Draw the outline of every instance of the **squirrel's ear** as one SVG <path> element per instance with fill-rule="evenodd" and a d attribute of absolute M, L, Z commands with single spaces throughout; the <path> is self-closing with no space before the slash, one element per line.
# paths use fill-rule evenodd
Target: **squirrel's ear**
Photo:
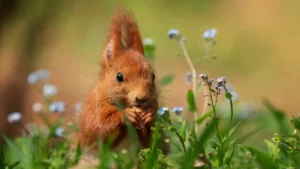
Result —
<path fill-rule="evenodd" d="M 127 47 L 131 49 L 135 50 L 141 53 L 142 54 L 144 54 L 144 49 L 140 34 L 138 27 L 138 26 L 134 17 L 132 13 L 128 11 L 125 11 L 124 14 L 124 19 L 123 24 L 124 22 L 124 27 L 126 35 L 126 39 Z"/>
<path fill-rule="evenodd" d="M 122 43 L 122 26 L 121 28 L 122 22 L 122 18 L 123 18 L 122 14 L 118 11 L 116 11 L 114 15 L 112 20 L 110 29 L 110 33 L 107 39 L 107 43 L 104 49 L 103 54 L 103 64 L 110 65 L 114 57 L 115 57 L 124 50 L 124 47 Z"/>

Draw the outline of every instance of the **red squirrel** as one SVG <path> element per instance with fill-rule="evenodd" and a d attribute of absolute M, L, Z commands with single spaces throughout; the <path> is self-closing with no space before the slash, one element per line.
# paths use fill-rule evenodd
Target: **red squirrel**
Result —
<path fill-rule="evenodd" d="M 103 49 L 102 53 L 99 78 L 96 83 L 93 89 L 90 93 L 85 103 L 79 116 L 79 120 L 77 138 L 83 146 L 88 146 L 95 145 L 99 137 L 105 142 L 112 136 L 114 136 L 112 147 L 117 147 L 126 137 L 128 132 L 125 123 L 125 117 L 135 127 L 139 138 L 141 148 L 147 147 L 151 138 L 151 132 L 150 127 L 153 125 L 158 107 L 157 91 L 155 83 L 155 75 L 153 69 L 144 56 L 144 50 L 138 26 L 132 13 L 119 7 L 112 18 L 109 35 Z M 124 111 L 117 108 L 119 103 L 124 107 Z"/>

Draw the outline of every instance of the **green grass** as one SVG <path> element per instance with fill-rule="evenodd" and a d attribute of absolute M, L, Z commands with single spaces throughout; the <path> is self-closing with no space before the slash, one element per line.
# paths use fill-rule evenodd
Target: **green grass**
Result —
<path fill-rule="evenodd" d="M 152 128 L 152 141 L 149 148 L 140 150 L 137 146 L 118 152 L 113 152 L 109 143 L 98 142 L 99 151 L 98 156 L 100 162 L 96 168 L 102 169 L 115 167 L 125 169 L 134 167 L 151 169 L 156 168 L 239 168 L 300 168 L 300 136 L 299 132 L 300 117 L 291 118 L 266 100 L 262 101 L 266 109 L 260 109 L 254 114 L 245 107 L 240 106 L 247 104 L 234 99 L 235 94 L 233 90 L 229 90 L 226 78 L 218 78 L 215 82 L 211 81 L 207 75 L 198 76 L 193 70 L 193 64 L 190 64 L 193 77 L 185 79 L 193 88 L 187 92 L 187 98 L 188 108 L 184 111 L 194 117 L 193 122 L 183 118 L 179 112 L 175 113 L 167 108 L 159 109 L 155 125 Z M 77 165 L 80 160 L 87 155 L 84 147 L 77 146 L 74 150 L 69 148 L 72 144 L 71 140 L 67 140 L 68 136 L 76 131 L 76 124 L 71 122 L 63 129 L 65 105 L 58 105 L 53 101 L 57 93 L 53 88 L 47 94 L 42 105 L 48 108 L 34 109 L 44 122 L 46 128 L 32 124 L 30 128 L 23 124 L 21 119 L 16 119 L 12 122 L 24 129 L 24 134 L 14 139 L 10 139 L 3 135 L 2 136 L 6 144 L 0 146 L 0 169 L 57 169 L 70 168 Z M 189 62 L 189 55 L 185 48 L 184 38 L 180 34 L 176 34 L 170 38 L 179 43 L 183 51 L 183 55 Z M 145 54 L 151 61 L 155 52 L 155 44 L 145 44 Z M 175 75 L 168 75 L 159 80 L 161 87 L 171 84 Z M 197 103 L 198 95 L 205 93 L 205 109 L 199 110 Z M 129 130 L 129 135 L 132 142 L 137 145 L 137 137 L 134 129 L 131 125 L 126 123 Z M 210 58 L 210 48 L 215 45 L 214 37 L 206 38 L 207 57 Z M 164 154 L 163 147 L 168 146 L 170 150 L 169 154 Z M 56 121 L 50 121 L 48 116 L 57 116 Z M 46 80 L 43 85 L 47 85 Z M 49 105 L 52 109 L 48 109 Z"/>

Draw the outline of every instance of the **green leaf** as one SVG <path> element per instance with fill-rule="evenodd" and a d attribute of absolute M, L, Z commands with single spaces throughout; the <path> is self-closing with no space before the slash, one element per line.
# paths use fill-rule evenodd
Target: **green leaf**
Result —
<path fill-rule="evenodd" d="M 9 139 L 5 136 L 3 136 L 3 140 L 4 139 L 8 146 L 8 147 L 14 155 L 18 160 L 19 161 L 21 166 L 25 168 L 31 168 L 30 162 L 27 159 L 29 158 L 23 158 L 28 156 L 22 152 L 17 146 L 16 144 L 15 144 Z"/>
<path fill-rule="evenodd" d="M 250 151 L 251 154 L 256 157 L 255 159 L 256 161 L 262 168 L 267 169 L 276 169 L 277 167 L 273 160 L 272 161 L 272 157 L 271 157 L 267 154 L 256 149 L 251 147 L 246 147 L 247 150 Z"/>
<path fill-rule="evenodd" d="M 226 92 L 225 95 L 226 98 L 228 99 L 232 99 L 233 96 L 232 95 L 230 92 Z"/>
<path fill-rule="evenodd" d="M 17 161 L 11 165 L 10 166 L 9 168 L 13 169 L 13 168 L 17 167 L 20 163 L 20 161 Z"/>
<path fill-rule="evenodd" d="M 118 158 L 118 154 L 113 152 L 111 152 L 112 154 L 112 158 L 116 160 Z"/>
<path fill-rule="evenodd" d="M 269 151 L 269 155 L 270 153 L 273 157 L 275 155 L 276 151 L 276 145 L 274 143 L 267 140 L 265 140 L 265 142 L 267 145 Z"/>
<path fill-rule="evenodd" d="M 5 168 L 6 164 L 5 163 L 5 157 L 4 150 L 5 152 L 4 147 L 4 146 L 1 142 L 0 147 L 0 168 Z"/>
<path fill-rule="evenodd" d="M 220 149 L 220 145 L 216 142 L 212 140 L 210 140 L 210 146 L 214 149 Z"/>
<path fill-rule="evenodd" d="M 215 130 L 216 121 L 214 119 L 213 122 L 208 125 L 202 133 L 198 139 L 198 140 L 194 146 L 189 147 L 187 151 L 187 155 L 185 157 L 184 162 L 181 166 L 181 169 L 192 168 L 193 168 L 194 163 L 196 158 L 199 158 L 199 155 L 202 150 L 203 152 L 204 146 L 205 144 L 211 135 Z"/>
<path fill-rule="evenodd" d="M 168 126 L 168 130 L 173 132 L 177 132 L 177 129 L 173 126 Z"/>
<path fill-rule="evenodd" d="M 229 165 L 234 154 L 234 150 L 236 143 L 235 145 L 236 140 L 234 140 L 230 142 L 224 158 L 224 163 L 229 166 Z"/>
<path fill-rule="evenodd" d="M 182 139 L 184 143 L 186 139 L 186 121 L 184 120 L 181 127 L 180 136 Z"/>
<path fill-rule="evenodd" d="M 203 121 L 209 117 L 211 114 L 212 116 L 213 110 L 210 110 L 210 111 L 206 113 L 197 119 L 196 122 L 198 125 L 201 125 Z"/>
<path fill-rule="evenodd" d="M 299 130 L 300 128 L 300 116 L 296 117 L 293 117 L 291 121 L 291 122 L 294 126 L 295 128 Z"/>
<path fill-rule="evenodd" d="M 149 60 L 153 60 L 155 56 L 155 49 L 156 49 L 154 44 L 150 45 L 144 45 L 144 53 L 145 57 Z"/>
<path fill-rule="evenodd" d="M 266 99 L 264 100 L 264 104 L 272 114 L 273 116 L 276 120 L 278 125 L 278 129 L 280 133 L 279 134 L 284 136 L 285 135 L 290 135 L 292 132 L 290 124 L 287 116 L 285 112 L 276 108 Z"/>
<path fill-rule="evenodd" d="M 159 140 L 160 139 L 162 135 L 160 133 L 156 132 L 153 134 L 153 138 L 157 140 Z"/>
<path fill-rule="evenodd" d="M 233 133 L 237 128 L 241 122 L 241 121 L 238 123 L 232 128 L 231 129 L 228 133 L 227 136 L 226 134 L 222 141 L 224 143 Z"/>
<path fill-rule="evenodd" d="M 168 110 L 166 111 L 161 115 L 159 116 L 164 123 L 168 123 L 170 119 L 170 114 Z"/>
<path fill-rule="evenodd" d="M 176 147 L 179 152 L 182 152 L 182 148 L 181 145 L 176 144 L 178 143 L 172 142 L 170 143 L 172 144 Z"/>
<path fill-rule="evenodd" d="M 45 113 L 40 113 L 40 116 L 43 121 L 47 126 L 49 130 L 52 130 L 53 126 L 52 128 L 52 122 L 51 124 L 50 117 L 49 119 L 47 115 L 47 118 Z"/>
<path fill-rule="evenodd" d="M 128 120 L 129 119 L 126 119 L 126 123 L 125 123 L 128 130 L 128 133 L 130 140 L 131 141 L 133 146 L 132 145 L 131 151 L 133 152 L 137 152 L 139 148 L 138 137 L 138 135 L 136 129 Z M 151 130 L 155 130 L 156 128 L 157 127 L 152 127 Z"/>
<path fill-rule="evenodd" d="M 153 131 L 154 131 L 158 130 L 154 127 L 149 128 Z"/>
<path fill-rule="evenodd" d="M 255 129 L 252 131 L 246 134 L 238 139 L 237 140 L 237 144 L 241 144 L 247 139 L 251 136 L 256 133 L 260 130 L 262 129 L 262 127 L 258 127 L 260 128 Z"/>
<path fill-rule="evenodd" d="M 160 85 L 164 86 L 168 85 L 172 83 L 174 79 L 174 75 L 167 75 L 163 77 L 160 79 Z"/>
<path fill-rule="evenodd" d="M 107 155 L 111 152 L 112 139 L 110 139 L 106 142 L 102 142 L 104 141 L 100 139 L 98 139 L 98 145 L 99 149 L 98 153 L 98 157 L 99 161 L 101 158 L 101 162 L 99 166 L 98 167 L 99 169 L 103 169 L 110 168 L 111 162 L 112 164 L 112 160 L 111 156 Z"/>
<path fill-rule="evenodd" d="M 78 143 L 76 149 L 76 153 L 71 165 L 73 166 L 77 164 L 79 162 L 81 154 L 81 148 L 80 143 Z"/>
<path fill-rule="evenodd" d="M 191 91 L 193 90 L 189 90 L 187 94 L 187 99 L 190 113 L 191 112 L 195 112 L 197 109 L 195 101 L 193 92 Z"/>
<path fill-rule="evenodd" d="M 194 130 L 190 130 L 189 134 L 188 141 L 189 142 L 191 146 L 195 145 L 197 140 L 195 131 Z"/>

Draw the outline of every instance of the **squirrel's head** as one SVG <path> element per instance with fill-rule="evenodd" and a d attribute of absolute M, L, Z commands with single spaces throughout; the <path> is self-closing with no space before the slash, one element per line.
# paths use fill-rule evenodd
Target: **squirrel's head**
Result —
<path fill-rule="evenodd" d="M 129 106 L 146 107 L 149 103 L 157 101 L 157 92 L 155 84 L 155 75 L 151 66 L 147 61 L 144 55 L 144 50 L 138 27 L 131 13 L 121 10 L 117 10 L 113 18 L 111 26 L 110 34 L 108 38 L 107 43 L 103 50 L 100 77 L 100 82 L 104 88 L 103 91 L 112 102 L 120 102 Z"/>

